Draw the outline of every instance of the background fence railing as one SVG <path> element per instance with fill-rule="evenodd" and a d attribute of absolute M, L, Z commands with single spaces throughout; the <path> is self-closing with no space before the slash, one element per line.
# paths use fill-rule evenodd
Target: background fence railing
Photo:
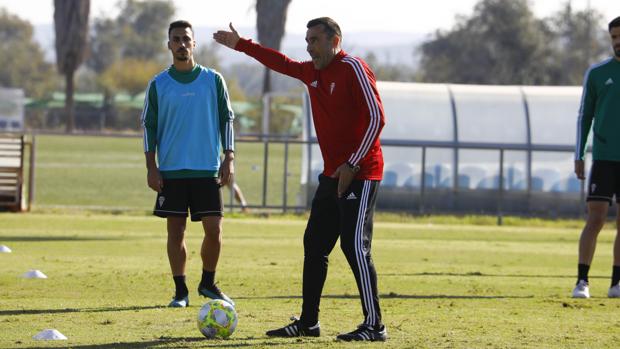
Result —
<path fill-rule="evenodd" d="M 437 181 L 431 184 L 426 175 L 420 175 L 417 181 L 410 182 L 406 186 L 389 180 L 386 175 L 379 191 L 377 210 L 397 211 L 411 214 L 470 214 L 472 213 L 497 215 L 499 223 L 505 214 L 544 217 L 578 217 L 584 213 L 584 184 L 574 179 L 571 191 L 554 190 L 542 190 L 540 186 L 535 186 L 532 170 L 538 152 L 563 154 L 559 158 L 572 159 L 573 148 L 565 145 L 521 145 L 522 144 L 453 143 L 432 141 L 382 140 L 385 153 L 395 148 L 405 154 L 418 154 L 418 156 L 401 160 L 404 162 L 413 162 L 421 174 L 424 174 L 437 164 L 437 159 L 432 157 L 438 150 L 451 155 L 445 164 L 451 170 L 447 176 L 450 179 L 438 186 Z M 51 190 L 42 190 L 42 201 L 34 197 L 31 199 L 35 205 L 44 202 L 44 205 L 67 205 L 68 196 L 81 196 L 78 181 L 101 174 L 101 181 L 108 181 L 96 190 L 106 191 L 105 185 L 118 186 L 118 180 L 134 183 L 127 186 L 133 194 L 147 199 L 134 198 L 121 202 L 134 208 L 148 202 L 150 194 L 144 183 L 143 157 L 141 155 L 139 134 L 76 134 L 74 135 L 39 132 L 32 134 L 33 143 L 36 136 L 43 136 L 44 142 L 36 143 L 36 154 L 43 159 L 43 171 L 32 171 L 37 174 L 36 186 L 48 186 L 49 188 L 36 188 L 34 184 L 29 192 L 33 195 L 41 189 L 50 189 L 49 185 L 63 184 L 64 177 L 76 178 L 70 189 L 54 188 L 55 193 L 45 194 Z M 248 200 L 247 208 L 263 211 L 302 212 L 308 210 L 317 184 L 317 175 L 321 171 L 316 139 L 302 140 L 297 137 L 266 135 L 237 135 L 236 180 Z M 463 157 L 459 157 L 461 151 L 486 151 L 485 161 L 489 161 L 489 153 L 493 155 L 491 166 L 498 171 L 492 173 L 492 184 L 482 187 L 464 185 L 460 179 Z M 526 183 L 518 187 L 510 187 L 509 178 L 510 166 L 514 166 L 514 161 L 507 161 L 507 154 L 518 152 L 524 161 L 519 166 L 525 170 L 522 176 Z M 232 188 L 224 188 L 224 200 L 227 211 L 239 211 L 243 207 L 235 201 Z M 102 173 L 110 169 L 111 173 L 119 173 L 106 167 L 106 170 L 96 171 L 92 169 L 98 166 L 118 167 L 123 177 L 109 179 Z M 562 163 L 563 178 L 572 176 L 572 160 Z M 99 204 L 92 196 L 83 200 L 84 206 L 95 206 Z M 114 163 L 102 163 L 111 157 L 118 160 Z M 84 180 L 87 192 L 94 189 L 88 186 L 91 182 Z M 64 176 L 56 181 L 49 178 L 55 175 Z M 39 158 L 29 161 L 39 167 Z M 79 179 L 74 172 L 85 171 Z M 57 170 L 66 166 L 66 172 Z M 111 144 L 124 144 L 125 148 Z M 80 200 L 74 200 L 76 205 L 80 205 Z M 108 148 L 98 150 L 100 145 Z"/>

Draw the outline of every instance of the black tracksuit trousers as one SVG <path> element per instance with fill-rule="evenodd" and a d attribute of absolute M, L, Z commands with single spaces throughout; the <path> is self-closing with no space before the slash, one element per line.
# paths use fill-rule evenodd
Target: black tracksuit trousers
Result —
<path fill-rule="evenodd" d="M 373 217 L 379 181 L 367 180 L 354 180 L 341 198 L 337 198 L 337 188 L 338 180 L 320 174 L 319 184 L 312 202 L 310 217 L 304 235 L 303 299 L 301 319 L 302 323 L 311 326 L 318 322 L 320 300 L 328 269 L 328 257 L 340 236 L 340 245 L 354 274 L 360 296 L 364 318 L 364 324 L 372 326 L 378 326 L 382 324 L 377 287 L 377 278 L 375 268 L 370 254 L 373 229 Z"/>

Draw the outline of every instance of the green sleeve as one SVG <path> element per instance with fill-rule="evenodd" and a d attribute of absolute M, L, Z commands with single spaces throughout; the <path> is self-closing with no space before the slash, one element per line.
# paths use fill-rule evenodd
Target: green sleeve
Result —
<path fill-rule="evenodd" d="M 583 160 L 587 144 L 587 140 L 591 127 L 594 116 L 596 103 L 596 91 L 594 85 L 593 78 L 589 70 L 585 78 L 580 109 L 579 110 L 579 116 L 577 124 L 577 147 L 575 156 L 575 160 Z"/>
<path fill-rule="evenodd" d="M 142 114 L 142 120 L 144 144 L 144 152 L 155 152 L 156 149 L 157 139 L 158 111 L 156 85 L 154 79 L 149 83 L 145 97 L 144 108 Z"/>
<path fill-rule="evenodd" d="M 219 117 L 222 146 L 225 151 L 228 150 L 234 151 L 234 131 L 233 127 L 234 113 L 231 105 L 229 96 L 224 78 L 219 73 L 215 73 L 215 78 L 217 90 L 218 106 L 218 113 Z"/>

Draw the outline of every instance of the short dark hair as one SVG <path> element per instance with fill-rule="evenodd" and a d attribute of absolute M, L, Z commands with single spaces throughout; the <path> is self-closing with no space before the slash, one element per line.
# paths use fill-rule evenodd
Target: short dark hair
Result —
<path fill-rule="evenodd" d="M 617 17 L 610 22 L 608 28 L 609 32 L 611 32 L 612 28 L 616 27 L 620 27 L 620 16 L 618 17 Z"/>
<path fill-rule="evenodd" d="M 171 23 L 170 23 L 168 31 L 168 36 L 170 36 L 171 31 L 176 28 L 190 28 L 193 34 L 194 33 L 192 25 L 188 21 L 182 20 L 178 20 Z"/>
<path fill-rule="evenodd" d="M 330 39 L 335 35 L 342 38 L 341 30 L 338 24 L 332 19 L 328 17 L 320 17 L 310 20 L 307 24 L 307 28 L 313 27 L 317 25 L 322 25 L 324 30 L 327 34 Z"/>

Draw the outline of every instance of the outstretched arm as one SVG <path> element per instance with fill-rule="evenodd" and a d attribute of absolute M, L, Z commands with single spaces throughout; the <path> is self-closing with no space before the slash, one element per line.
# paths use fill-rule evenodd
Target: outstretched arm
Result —
<path fill-rule="evenodd" d="M 225 46 L 238 51 L 243 52 L 259 61 L 261 63 L 271 69 L 278 72 L 301 80 L 307 84 L 314 80 L 313 65 L 309 62 L 304 63 L 293 60 L 278 51 L 265 47 L 253 42 L 249 39 L 240 37 L 238 33 L 230 22 L 229 27 L 231 31 L 220 30 L 212 35 L 215 41 Z"/>

